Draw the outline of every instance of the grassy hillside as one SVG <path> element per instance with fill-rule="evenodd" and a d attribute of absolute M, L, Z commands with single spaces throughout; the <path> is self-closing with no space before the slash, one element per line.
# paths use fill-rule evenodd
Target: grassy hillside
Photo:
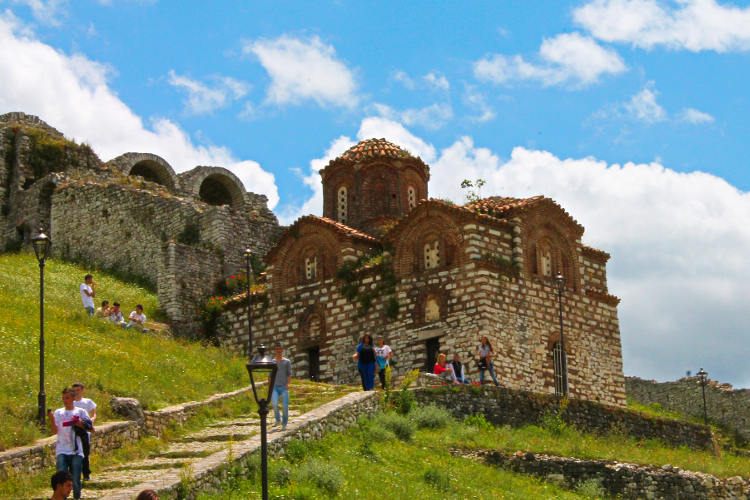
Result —
<path fill-rule="evenodd" d="M 45 266 L 45 376 L 48 407 L 60 407 L 60 390 L 76 380 L 87 385 L 86 395 L 99 404 L 98 414 L 102 420 L 111 418 L 108 402 L 112 396 L 136 397 L 149 409 L 201 398 L 214 393 L 232 390 L 249 383 L 243 359 L 231 356 L 214 347 L 172 338 L 161 334 L 124 330 L 102 320 L 89 318 L 83 309 L 78 289 L 85 273 L 91 272 L 98 283 L 96 305 L 103 299 L 120 302 L 126 318 L 137 303 L 142 303 L 150 320 L 157 308 L 156 294 L 142 287 L 123 282 L 106 273 L 51 259 Z M 0 428 L 0 449 L 28 443 L 42 435 L 35 425 L 39 384 L 39 267 L 33 254 L 1 254 L 0 259 L 0 408 L 0 418 L 6 424 Z"/>

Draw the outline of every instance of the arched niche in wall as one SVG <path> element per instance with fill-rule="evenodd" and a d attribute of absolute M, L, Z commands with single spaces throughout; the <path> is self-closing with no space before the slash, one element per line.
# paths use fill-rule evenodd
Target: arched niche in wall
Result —
<path fill-rule="evenodd" d="M 424 289 L 420 290 L 415 300 L 415 306 L 412 317 L 415 325 L 429 324 L 443 320 L 447 316 L 447 311 L 449 295 L 448 291 L 438 287 L 431 286 Z"/>
<path fill-rule="evenodd" d="M 440 212 L 436 212 L 427 217 L 416 220 L 414 226 L 406 228 L 394 241 L 394 268 L 401 277 L 416 272 L 432 271 L 451 268 L 463 262 L 463 238 L 457 226 L 451 218 Z"/>
<path fill-rule="evenodd" d="M 147 181 L 153 182 L 161 185 L 173 192 L 175 191 L 177 184 L 175 172 L 169 164 L 162 158 L 156 155 L 148 153 L 138 153 L 133 152 L 126 153 L 110 161 L 107 164 L 119 170 L 126 175 L 140 177 Z"/>
<path fill-rule="evenodd" d="M 550 223 L 531 228 L 525 244 L 527 258 L 526 263 L 527 272 L 536 277 L 547 280 L 552 280 L 557 273 L 561 273 L 565 278 L 566 287 L 572 290 L 578 290 L 578 275 L 574 265 L 575 245 Z"/>
<path fill-rule="evenodd" d="M 200 166 L 179 175 L 184 188 L 194 196 L 205 203 L 216 206 L 227 205 L 236 208 L 243 207 L 245 191 L 242 182 L 230 171 L 224 168 Z"/>

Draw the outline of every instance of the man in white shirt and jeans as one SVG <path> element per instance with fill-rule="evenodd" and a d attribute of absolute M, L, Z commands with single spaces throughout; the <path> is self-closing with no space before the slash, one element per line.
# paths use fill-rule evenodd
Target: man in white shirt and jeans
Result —
<path fill-rule="evenodd" d="M 82 397 L 85 389 L 84 385 L 80 382 L 77 382 L 71 385 L 74 391 L 74 406 L 78 408 L 83 408 L 88 414 L 93 425 L 96 419 L 96 410 L 97 404 L 90 399 Z M 90 476 L 90 470 L 89 457 L 90 453 L 86 453 L 84 448 L 84 457 L 82 465 L 82 473 L 84 480 L 89 480 Z M 90 432 L 89 434 L 89 442 L 90 440 Z"/>
<path fill-rule="evenodd" d="M 83 305 L 89 316 L 94 316 L 95 307 L 93 299 L 95 296 L 95 292 L 94 288 L 98 285 L 93 282 L 93 276 L 90 274 L 86 274 L 84 279 L 84 283 L 81 284 L 79 289 Z"/>
<path fill-rule="evenodd" d="M 89 418 L 88 413 L 82 408 L 76 408 L 74 404 L 75 395 L 73 388 L 65 388 L 62 392 L 63 407 L 54 411 L 50 410 L 48 414 L 49 423 L 51 432 L 57 435 L 56 448 L 56 470 L 61 471 L 69 471 L 73 477 L 74 499 L 81 499 L 81 473 L 84 454 L 81 439 L 74 431 L 74 427 L 84 428 L 82 418 Z"/>

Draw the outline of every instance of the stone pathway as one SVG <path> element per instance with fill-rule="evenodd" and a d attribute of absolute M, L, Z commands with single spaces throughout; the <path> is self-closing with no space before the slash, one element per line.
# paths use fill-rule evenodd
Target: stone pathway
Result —
<path fill-rule="evenodd" d="M 92 479 L 83 483 L 82 498 L 91 499 L 106 497 L 119 498 L 118 490 L 127 489 L 145 482 L 169 482 L 186 474 L 196 462 L 215 456 L 223 459 L 227 451 L 236 447 L 245 448 L 249 442 L 259 440 L 260 430 L 258 414 L 253 414 L 215 422 L 206 427 L 176 439 L 172 441 L 167 449 L 146 459 L 124 464 L 115 465 L 92 471 Z M 282 432 L 280 427 L 272 427 L 274 419 L 272 411 L 269 415 L 269 437 Z M 299 411 L 289 410 L 289 427 L 294 427 L 295 418 L 299 417 Z M 48 498 L 48 490 L 38 493 L 37 498 Z"/>

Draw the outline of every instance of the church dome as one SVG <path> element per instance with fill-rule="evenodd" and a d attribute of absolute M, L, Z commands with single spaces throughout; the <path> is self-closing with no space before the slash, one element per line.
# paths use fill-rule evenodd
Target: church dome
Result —
<path fill-rule="evenodd" d="M 408 158 L 412 156 L 409 152 L 383 138 L 379 139 L 374 138 L 361 141 L 342 154 L 339 158 L 355 162 L 362 160 L 373 158 L 391 158 L 395 159 L 404 158 Z"/>

